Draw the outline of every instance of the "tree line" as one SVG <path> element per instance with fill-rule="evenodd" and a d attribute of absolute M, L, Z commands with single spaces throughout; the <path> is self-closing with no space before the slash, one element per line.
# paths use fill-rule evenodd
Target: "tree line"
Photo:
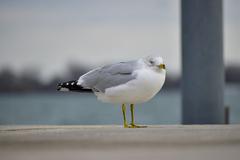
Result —
<path fill-rule="evenodd" d="M 24 70 L 21 74 L 17 74 L 13 72 L 10 68 L 5 68 L 0 71 L 0 91 L 1 93 L 8 92 L 55 92 L 58 83 L 65 81 L 77 79 L 79 78 L 79 76 L 85 73 L 90 70 L 90 69 L 84 66 L 73 65 L 69 65 L 67 73 L 61 74 L 63 75 L 53 77 L 49 82 L 44 82 L 40 80 L 38 71 L 33 69 Z M 240 84 L 240 65 L 239 67 L 233 66 L 228 66 L 230 67 L 226 67 L 225 74 L 226 79 L 225 77 L 227 83 L 233 83 Z M 180 80 L 182 79 L 179 77 L 175 77 L 170 74 L 170 76 L 168 73 L 164 87 L 164 89 L 170 89 L 179 88 L 181 83 Z"/>

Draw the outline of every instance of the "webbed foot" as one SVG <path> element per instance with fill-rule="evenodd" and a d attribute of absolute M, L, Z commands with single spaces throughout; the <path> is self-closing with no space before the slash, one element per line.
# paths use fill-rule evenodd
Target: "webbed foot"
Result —
<path fill-rule="evenodd" d="M 130 128 L 147 128 L 147 126 L 143 126 L 134 124 L 131 124 L 127 127 Z"/>

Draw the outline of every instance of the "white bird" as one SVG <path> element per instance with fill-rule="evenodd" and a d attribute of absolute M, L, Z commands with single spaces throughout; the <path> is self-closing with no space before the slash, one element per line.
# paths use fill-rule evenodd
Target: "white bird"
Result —
<path fill-rule="evenodd" d="M 134 104 L 138 103 L 142 103 L 148 101 L 154 97 L 161 89 L 165 81 L 166 72 L 165 65 L 161 56 L 148 56 L 148 57 L 126 62 L 122 62 L 97 68 L 88 72 L 75 81 L 70 81 L 58 84 L 58 90 L 63 91 L 81 91 L 91 90 L 94 92 L 98 99 L 104 102 L 122 104 L 122 108 L 124 124 L 124 128 L 135 128 L 146 127 L 142 126 L 135 125 L 134 118 Z M 130 104 L 131 117 L 131 121 L 130 125 L 127 124 L 126 113 L 126 104 Z"/>

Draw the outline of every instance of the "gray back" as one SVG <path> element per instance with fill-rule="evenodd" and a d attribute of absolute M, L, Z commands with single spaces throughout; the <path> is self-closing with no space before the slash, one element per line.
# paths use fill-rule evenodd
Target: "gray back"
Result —
<path fill-rule="evenodd" d="M 83 81 L 83 83 L 81 84 L 83 87 L 90 88 L 96 91 L 106 92 L 105 91 L 105 89 L 108 88 L 123 84 L 131 80 L 136 78 L 136 77 L 132 75 L 133 71 L 138 67 L 137 65 L 137 61 L 130 61 L 128 62 L 122 62 L 110 65 L 105 66 L 89 72 L 82 77 Z"/>

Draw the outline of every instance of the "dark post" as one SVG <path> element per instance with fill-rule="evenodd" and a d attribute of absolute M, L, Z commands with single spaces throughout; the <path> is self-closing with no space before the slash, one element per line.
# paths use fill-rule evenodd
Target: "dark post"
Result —
<path fill-rule="evenodd" d="M 225 109 L 224 114 L 225 114 L 224 117 L 224 124 L 229 124 L 229 116 L 230 112 L 229 114 L 230 110 L 229 112 L 230 108 L 231 107 L 227 106 L 223 109 Z"/>
<path fill-rule="evenodd" d="M 182 76 L 182 99 L 183 115 L 182 119 L 184 124 L 220 124 L 224 123 L 224 106 L 223 102 L 224 86 L 224 75 L 223 52 L 223 30 L 222 17 L 223 11 L 222 4 L 222 0 L 182 0 L 181 6 L 182 10 Z"/>

